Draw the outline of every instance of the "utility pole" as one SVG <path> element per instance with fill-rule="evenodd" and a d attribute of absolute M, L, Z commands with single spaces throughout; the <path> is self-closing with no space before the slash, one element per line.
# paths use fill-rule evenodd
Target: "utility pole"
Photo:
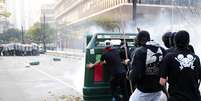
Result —
<path fill-rule="evenodd" d="M 21 32 L 22 44 L 26 43 L 24 41 L 24 29 L 22 25 L 21 26 Z"/>
<path fill-rule="evenodd" d="M 136 17 L 137 5 L 137 0 L 132 0 L 133 6 L 133 21 L 137 22 L 136 21 Z M 142 0 L 140 0 L 140 1 L 141 1 Z"/>
<path fill-rule="evenodd" d="M 46 52 L 46 28 L 44 27 L 46 27 L 45 23 L 46 25 L 46 20 L 45 13 L 43 13 L 43 22 L 44 20 L 43 25 L 43 33 L 42 31 L 43 37 L 42 35 L 43 39 L 42 37 L 43 40 L 44 52 Z"/>

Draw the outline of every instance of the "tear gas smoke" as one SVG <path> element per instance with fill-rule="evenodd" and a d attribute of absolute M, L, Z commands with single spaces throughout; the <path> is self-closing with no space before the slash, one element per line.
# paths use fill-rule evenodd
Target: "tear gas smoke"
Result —
<path fill-rule="evenodd" d="M 201 56 L 201 52 L 198 50 L 201 50 L 201 46 L 198 44 L 201 43 L 201 29 L 200 31 L 201 25 L 201 8 L 199 8 L 200 6 L 195 7 L 189 6 L 191 7 L 175 7 L 169 10 L 165 9 L 161 9 L 161 11 L 153 20 L 141 18 L 138 18 L 135 23 L 127 23 L 127 25 L 125 29 L 125 32 L 132 32 L 132 29 L 135 33 L 136 31 L 136 27 L 138 27 L 142 30 L 146 30 L 150 32 L 151 36 L 152 39 L 158 42 L 162 45 L 162 35 L 166 32 L 170 31 L 172 32 L 176 32 L 180 30 L 185 30 L 189 32 L 190 34 L 190 44 L 194 46 L 195 52 L 198 56 Z"/>

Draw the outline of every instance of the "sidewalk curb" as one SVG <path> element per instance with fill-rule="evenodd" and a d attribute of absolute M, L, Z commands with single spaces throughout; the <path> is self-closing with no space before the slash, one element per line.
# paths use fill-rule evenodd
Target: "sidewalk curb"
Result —
<path fill-rule="evenodd" d="M 80 59 L 84 57 L 84 53 L 80 53 L 70 52 L 63 52 L 53 51 L 50 51 L 46 52 L 46 55 L 49 55 L 58 57 L 71 58 L 76 59 Z"/>

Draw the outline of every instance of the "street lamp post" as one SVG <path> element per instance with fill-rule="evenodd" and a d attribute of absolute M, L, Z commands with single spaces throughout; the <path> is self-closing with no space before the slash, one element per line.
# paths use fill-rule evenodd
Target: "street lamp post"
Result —
<path fill-rule="evenodd" d="M 43 37 L 42 41 L 43 40 L 44 51 L 46 52 L 46 41 L 45 43 L 46 37 L 46 32 L 45 28 L 46 30 L 45 26 L 46 27 L 45 23 L 46 25 L 46 20 L 45 13 L 43 13 L 43 29 L 42 36 L 43 34 L 42 39 Z"/>
<path fill-rule="evenodd" d="M 137 5 L 137 0 L 132 0 L 133 6 L 133 21 L 137 20 L 136 19 L 136 15 Z"/>
<path fill-rule="evenodd" d="M 22 44 L 26 43 L 24 41 L 24 29 L 22 25 L 21 27 L 21 32 Z"/>

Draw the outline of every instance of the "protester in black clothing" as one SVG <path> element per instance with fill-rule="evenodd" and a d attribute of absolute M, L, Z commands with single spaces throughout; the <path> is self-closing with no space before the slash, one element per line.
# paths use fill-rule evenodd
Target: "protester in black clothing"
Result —
<path fill-rule="evenodd" d="M 3 56 L 3 47 L 4 46 L 0 45 L 0 56 Z"/>
<path fill-rule="evenodd" d="M 158 44 L 153 41 L 150 41 L 150 36 L 148 32 L 146 31 L 140 31 L 138 35 L 137 36 L 137 40 L 140 47 L 139 47 L 136 49 L 131 61 L 132 67 L 132 71 L 131 69 L 129 77 L 131 80 L 134 79 L 137 88 L 131 96 L 129 100 L 132 101 L 159 101 L 160 99 L 161 91 L 162 87 L 159 83 L 160 76 L 159 69 L 159 65 L 163 57 L 164 51 L 164 49 Z"/>
<path fill-rule="evenodd" d="M 110 84 L 112 95 L 115 99 L 115 101 L 122 101 L 123 98 L 123 101 L 128 101 L 128 97 L 125 87 L 126 89 L 126 70 L 123 65 L 118 51 L 117 50 L 112 48 L 110 42 L 106 42 L 106 46 L 105 51 L 101 57 L 100 61 L 98 61 L 94 64 L 89 64 L 88 67 L 90 68 L 99 63 L 103 64 L 104 62 L 107 68 L 109 68 L 109 71 L 112 77 L 111 81 L 110 79 Z"/>
<path fill-rule="evenodd" d="M 170 32 L 166 32 L 162 37 L 162 40 L 164 44 L 167 49 L 166 50 L 166 54 L 170 52 L 174 52 L 175 50 L 175 48 L 174 37 L 176 33 L 174 32 L 175 33 Z"/>
<path fill-rule="evenodd" d="M 162 40 L 164 44 L 167 49 L 166 48 L 165 52 L 166 50 L 165 55 L 169 53 L 175 52 L 175 48 L 174 37 L 176 33 L 168 32 L 167 32 L 162 36 Z M 167 90 L 167 85 L 164 85 L 163 89 L 162 90 L 167 97 L 168 99 L 169 95 L 169 94 Z"/>
<path fill-rule="evenodd" d="M 123 62 L 125 61 L 123 60 L 130 59 L 130 53 L 129 48 L 127 43 L 124 43 L 123 39 L 120 44 L 120 57 Z M 127 65 L 127 64 L 126 63 L 126 65 Z"/>
<path fill-rule="evenodd" d="M 135 52 L 135 50 L 136 48 L 141 46 L 138 39 L 137 38 L 136 36 L 134 39 L 134 48 L 132 48 L 129 50 L 130 56 L 130 58 L 132 58 Z M 138 29 L 139 31 L 140 33 L 140 29 Z"/>
<path fill-rule="evenodd" d="M 127 43 L 125 44 L 124 40 L 121 40 L 120 49 L 120 55 L 122 63 L 126 70 L 127 75 L 126 73 L 127 78 L 126 76 L 127 79 L 125 80 L 127 80 L 126 89 L 128 97 L 127 99 L 129 99 L 129 97 L 130 97 L 132 93 L 134 88 L 132 87 L 134 87 L 131 80 L 128 80 L 128 74 L 130 69 L 129 64 L 130 59 L 131 61 L 129 48 Z"/>
<path fill-rule="evenodd" d="M 172 53 L 167 54 L 164 58 L 161 65 L 161 73 L 160 84 L 163 85 L 168 81 L 169 85 L 169 89 L 168 89 L 170 97 L 169 96 L 168 101 L 201 101 L 200 96 L 198 80 L 200 80 L 201 78 L 201 70 L 199 57 L 190 51 L 188 48 L 190 38 L 189 37 L 189 33 L 185 31 L 180 31 L 176 33 L 175 37 L 176 51 Z M 166 79 L 168 76 L 168 80 Z"/>
<path fill-rule="evenodd" d="M 162 37 L 163 42 L 166 47 L 167 48 L 169 49 L 166 50 L 166 54 L 170 52 L 174 52 L 175 50 L 175 46 L 174 37 L 176 34 L 176 32 L 171 33 L 173 32 L 166 32 Z M 192 45 L 188 45 L 188 49 L 192 52 L 194 53 L 194 49 Z"/>
<path fill-rule="evenodd" d="M 167 32 L 162 36 L 162 40 L 165 46 L 165 47 L 169 48 L 172 47 L 171 39 L 172 37 L 172 32 Z"/>
<path fill-rule="evenodd" d="M 192 45 L 188 45 L 188 49 L 193 53 L 195 53 L 194 49 Z"/>

